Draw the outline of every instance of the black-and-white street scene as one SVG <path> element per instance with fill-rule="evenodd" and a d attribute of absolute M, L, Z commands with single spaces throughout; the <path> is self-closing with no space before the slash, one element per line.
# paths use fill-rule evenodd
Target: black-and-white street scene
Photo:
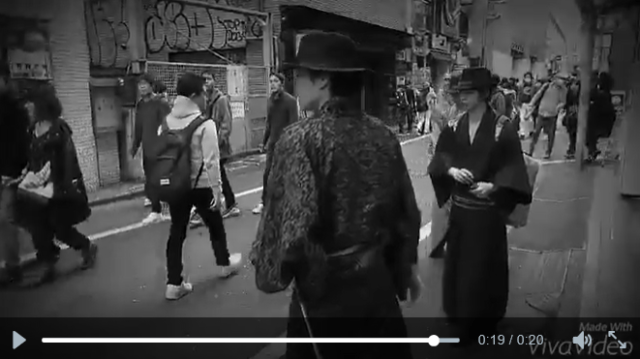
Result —
<path fill-rule="evenodd" d="M 629 323 L 640 319 L 640 289 L 634 276 L 640 271 L 640 49 L 640 2 L 629 0 L 67 0 L 0 1 L 0 319 L 6 354 L 47 353 L 37 328 L 19 331 L 13 322 L 70 318 L 95 320 L 90 333 L 106 318 L 160 318 L 189 332 L 190 318 L 210 318 L 212 323 L 249 323 L 248 318 L 265 318 L 260 325 L 241 327 L 245 344 L 185 343 L 141 351 L 131 345 L 131 357 L 220 357 L 236 359 L 451 358 L 553 357 L 578 355 L 605 338 L 606 355 L 629 355 L 640 346 L 640 328 L 614 325 L 610 318 Z M 611 328 L 579 326 L 571 336 L 559 326 L 599 317 Z M 91 344 L 90 357 L 127 356 L 128 351 L 109 352 L 108 344 Z M 329 337 L 345 343 L 325 343 Z"/>

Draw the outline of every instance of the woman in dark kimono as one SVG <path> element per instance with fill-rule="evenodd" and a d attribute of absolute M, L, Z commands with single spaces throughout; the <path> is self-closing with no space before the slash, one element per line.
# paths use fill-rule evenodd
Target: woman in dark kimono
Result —
<path fill-rule="evenodd" d="M 599 154 L 598 143 L 599 139 L 609 137 L 612 131 L 616 118 L 616 113 L 613 105 L 611 92 L 613 85 L 613 81 L 609 73 L 602 73 L 596 74 L 592 80 L 593 87 L 590 96 L 589 113 L 587 123 L 586 143 L 588 151 L 588 156 L 585 162 L 591 162 L 595 161 Z"/>
<path fill-rule="evenodd" d="M 47 200 L 40 200 L 30 195 L 26 191 L 18 192 L 19 217 L 32 237 L 38 261 L 41 265 L 33 276 L 31 285 L 37 285 L 53 280 L 55 272 L 54 268 L 59 256 L 59 249 L 54 242 L 54 238 L 80 252 L 82 258 L 81 269 L 87 269 L 93 266 L 98 248 L 83 234 L 74 227 L 88 218 L 91 213 L 72 135 L 71 127 L 61 118 L 62 107 L 52 88 L 45 88 L 32 95 L 31 101 L 34 105 L 35 124 L 33 125 L 29 163 L 25 171 L 26 175 L 21 184 L 25 188 L 40 188 L 52 183 L 52 197 Z"/>
<path fill-rule="evenodd" d="M 417 269 L 417 252 L 421 219 L 410 178 L 399 143 L 394 134 L 379 120 L 370 117 L 360 111 L 359 100 L 362 79 L 357 64 L 357 52 L 351 39 L 338 34 L 311 32 L 301 40 L 296 65 L 296 88 L 302 110 L 311 110 L 319 116 L 287 126 L 275 146 L 261 221 L 250 257 L 256 272 L 256 284 L 259 290 L 269 293 L 281 292 L 294 284 L 287 331 L 288 337 L 407 337 L 407 332 L 398 301 L 416 301 L 422 291 Z M 286 359 L 312 359 L 359 358 L 363 359 L 412 358 L 409 344 L 355 345 L 331 345 L 287 344 Z"/>
<path fill-rule="evenodd" d="M 532 199 L 532 189 L 530 185 L 518 135 L 506 117 L 497 115 L 488 105 L 491 82 L 491 73 L 485 68 L 464 69 L 459 83 L 460 101 L 467 110 L 456 125 L 447 127 L 440 136 L 434 157 L 429 166 L 429 170 L 439 207 L 451 199 L 451 208 L 448 229 L 445 236 L 447 247 L 445 257 L 443 281 L 443 299 L 444 311 L 463 341 L 480 333 L 486 334 L 493 330 L 505 314 L 508 300 L 508 262 L 506 220 L 517 204 L 529 204 Z"/>

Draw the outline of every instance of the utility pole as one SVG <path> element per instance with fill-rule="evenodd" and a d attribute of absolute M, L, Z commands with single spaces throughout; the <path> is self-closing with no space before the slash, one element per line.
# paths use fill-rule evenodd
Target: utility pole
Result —
<path fill-rule="evenodd" d="M 500 19 L 501 14 L 495 12 L 495 5 L 500 5 L 508 3 L 506 0 L 485 0 L 486 2 L 485 8 L 483 13 L 484 19 L 483 18 L 482 35 L 481 62 L 480 63 L 481 66 L 486 67 L 487 66 L 486 61 L 487 33 L 488 27 L 490 22 Z"/>

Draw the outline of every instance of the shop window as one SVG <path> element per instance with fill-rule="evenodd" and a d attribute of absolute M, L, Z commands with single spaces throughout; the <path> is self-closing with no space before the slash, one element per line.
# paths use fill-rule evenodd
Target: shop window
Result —
<path fill-rule="evenodd" d="M 463 38 L 468 38 L 469 34 L 469 22 L 468 17 L 464 12 L 460 12 L 459 20 L 458 24 L 459 36 Z"/>
<path fill-rule="evenodd" d="M 609 60 L 611 49 L 612 35 L 608 33 L 597 35 L 595 40 L 594 55 L 594 67 L 600 71 L 609 72 Z"/>
<path fill-rule="evenodd" d="M 433 32 L 436 30 L 435 23 L 436 18 L 435 13 L 436 15 L 435 8 L 435 0 L 421 0 L 424 5 L 424 13 L 425 29 L 428 31 Z"/>

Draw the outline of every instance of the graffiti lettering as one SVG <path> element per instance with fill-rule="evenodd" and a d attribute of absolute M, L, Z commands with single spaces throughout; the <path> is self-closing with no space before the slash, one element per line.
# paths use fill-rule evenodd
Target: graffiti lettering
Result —
<path fill-rule="evenodd" d="M 130 38 L 130 33 L 129 28 L 125 21 L 125 7 L 124 0 L 101 0 L 97 1 L 85 0 L 85 17 L 87 25 L 88 45 L 89 45 L 91 65 L 106 68 L 122 68 L 126 67 L 129 59 L 129 55 L 126 49 Z"/>
<path fill-rule="evenodd" d="M 203 7 L 168 1 L 157 1 L 154 6 L 147 7 L 147 18 L 145 24 L 145 39 L 147 50 L 151 54 L 163 51 L 178 52 L 199 51 L 210 49 L 225 49 L 245 47 L 247 38 L 262 38 L 262 23 L 258 18 L 210 9 Z M 250 0 L 237 0 L 241 1 L 252 1 Z"/>

